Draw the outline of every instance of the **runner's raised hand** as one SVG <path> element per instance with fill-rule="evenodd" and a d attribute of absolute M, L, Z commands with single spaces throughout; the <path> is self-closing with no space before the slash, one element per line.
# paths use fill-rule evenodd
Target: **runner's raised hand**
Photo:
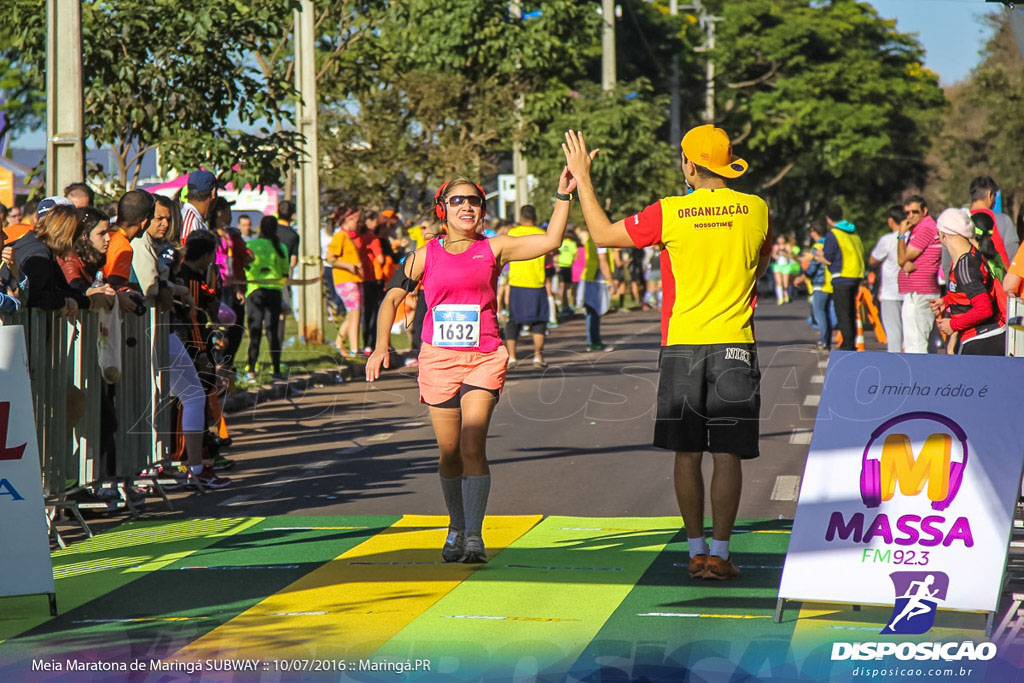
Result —
<path fill-rule="evenodd" d="M 566 157 L 567 167 L 571 176 L 576 180 L 583 178 L 589 178 L 590 167 L 599 150 L 598 149 L 588 152 L 582 131 L 576 132 L 571 130 L 566 132 L 565 141 L 561 146 Z"/>

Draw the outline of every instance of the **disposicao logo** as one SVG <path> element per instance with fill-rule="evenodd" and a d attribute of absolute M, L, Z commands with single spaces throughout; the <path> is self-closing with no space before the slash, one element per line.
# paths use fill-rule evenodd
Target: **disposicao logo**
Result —
<path fill-rule="evenodd" d="M 895 603 L 889 622 L 880 633 L 885 634 L 923 634 L 933 627 L 938 602 L 946 600 L 949 584 L 949 578 L 945 573 L 936 571 L 924 572 L 896 572 L 889 574 L 895 589 Z"/>

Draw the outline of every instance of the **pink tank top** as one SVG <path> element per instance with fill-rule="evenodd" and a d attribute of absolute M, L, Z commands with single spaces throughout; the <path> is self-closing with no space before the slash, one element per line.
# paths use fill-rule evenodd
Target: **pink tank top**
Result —
<path fill-rule="evenodd" d="M 479 239 L 462 254 L 449 254 L 436 238 L 428 243 L 422 281 L 427 310 L 422 332 L 422 341 L 435 345 L 442 345 L 459 350 L 489 352 L 496 350 L 501 344 L 497 319 L 496 285 L 500 269 L 487 239 Z M 462 330 L 457 321 L 464 318 L 472 325 L 473 310 L 479 307 L 479 342 L 470 346 L 458 336 Z M 455 322 L 454 333 L 445 341 L 440 340 L 435 344 L 435 310 L 442 306 L 438 323 Z"/>

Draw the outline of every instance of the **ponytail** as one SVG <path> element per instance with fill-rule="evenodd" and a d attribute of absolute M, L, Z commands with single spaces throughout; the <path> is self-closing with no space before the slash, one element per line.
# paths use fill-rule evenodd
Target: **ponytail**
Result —
<path fill-rule="evenodd" d="M 286 252 L 278 237 L 277 233 L 278 223 L 276 217 L 272 216 L 263 216 L 260 223 L 259 229 L 260 237 L 271 241 L 279 255 L 283 258 L 287 256 Z"/>

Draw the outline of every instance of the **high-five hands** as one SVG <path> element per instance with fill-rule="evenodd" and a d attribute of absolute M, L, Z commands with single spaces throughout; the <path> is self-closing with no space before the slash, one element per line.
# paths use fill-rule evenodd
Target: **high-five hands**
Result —
<path fill-rule="evenodd" d="M 567 169 L 575 187 L 577 179 L 589 178 L 591 164 L 598 153 L 599 149 L 588 152 L 582 131 L 577 132 L 570 130 L 565 133 L 565 141 L 561 146 L 566 157 Z"/>

